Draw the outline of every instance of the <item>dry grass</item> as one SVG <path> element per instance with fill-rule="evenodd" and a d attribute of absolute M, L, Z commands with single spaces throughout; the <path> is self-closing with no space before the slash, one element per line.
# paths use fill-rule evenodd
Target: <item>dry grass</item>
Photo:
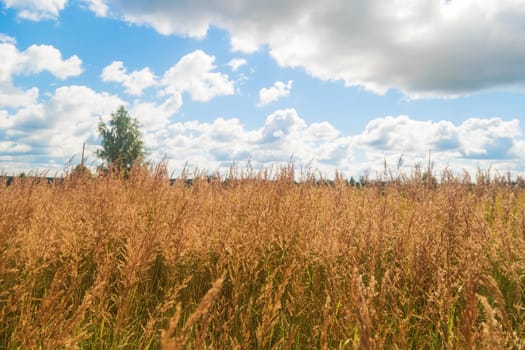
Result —
<path fill-rule="evenodd" d="M 0 188 L 0 349 L 136 349 L 428 349 L 523 349 L 525 345 L 525 192 L 498 179 L 479 178 L 476 187 L 446 175 L 443 184 L 435 186 L 425 181 L 416 173 L 409 179 L 357 188 L 340 181 L 328 184 L 294 183 L 292 169 L 285 169 L 271 180 L 267 174 L 234 175 L 226 182 L 197 178 L 190 187 L 181 180 L 170 186 L 161 169 L 151 172 L 139 169 L 126 180 L 111 177 L 73 178 L 51 185 L 28 178 Z"/>

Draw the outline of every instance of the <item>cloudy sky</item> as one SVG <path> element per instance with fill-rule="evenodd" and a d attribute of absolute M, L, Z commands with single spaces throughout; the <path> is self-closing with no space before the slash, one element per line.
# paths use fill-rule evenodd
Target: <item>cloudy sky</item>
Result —
<path fill-rule="evenodd" d="M 397 173 L 400 155 L 404 161 L 400 170 L 409 173 L 418 164 L 426 166 L 430 150 L 435 170 L 448 168 L 457 172 L 493 169 L 518 175 L 525 174 L 525 137 L 522 131 L 525 120 L 525 0 L 287 0 L 200 0 L 0 0 L 0 172 L 11 174 L 38 168 L 60 173 L 69 160 L 78 164 L 84 141 L 87 145 L 89 163 L 98 164 L 94 153 L 100 142 L 96 127 L 122 104 L 141 124 L 150 160 L 167 159 L 170 169 L 176 173 L 186 164 L 213 171 L 228 168 L 234 161 L 238 166 L 269 167 L 293 159 L 297 166 L 310 167 L 331 178 L 337 169 L 346 176 L 375 175 L 386 163 Z"/>

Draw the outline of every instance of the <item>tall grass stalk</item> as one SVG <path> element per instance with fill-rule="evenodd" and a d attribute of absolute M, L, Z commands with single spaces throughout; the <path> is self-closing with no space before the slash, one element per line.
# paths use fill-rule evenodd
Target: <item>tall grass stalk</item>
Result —
<path fill-rule="evenodd" d="M 293 167 L 271 173 L 232 169 L 226 177 L 196 177 L 190 185 L 183 178 L 170 185 L 164 170 L 133 169 L 128 178 L 73 176 L 51 184 L 28 177 L 0 187 L 0 349 L 137 349 L 464 349 L 525 348 L 525 192 L 501 178 L 479 175 L 477 185 L 445 173 L 441 184 L 425 181 L 419 173 L 391 181 L 350 187 L 340 176 L 334 182 L 318 181 L 314 175 L 297 184 Z"/>

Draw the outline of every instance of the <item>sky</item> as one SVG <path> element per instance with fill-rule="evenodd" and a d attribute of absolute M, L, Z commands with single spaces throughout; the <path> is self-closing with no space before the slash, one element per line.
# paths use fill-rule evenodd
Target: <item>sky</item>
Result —
<path fill-rule="evenodd" d="M 393 175 L 412 173 L 417 166 L 426 168 L 430 158 L 436 176 L 445 169 L 459 174 L 489 171 L 525 176 L 525 139 L 522 129 L 525 122 L 525 0 L 290 0 L 286 1 L 270 0 L 0 0 L 0 172 L 11 175 L 32 171 L 60 174 L 81 161 L 82 144 L 86 143 L 87 163 L 94 167 L 101 162 L 94 155 L 101 142 L 96 126 L 123 105 L 139 122 L 150 162 L 165 161 L 173 175 L 185 168 L 225 172 L 231 167 L 274 168 L 291 161 L 299 168 L 330 178 L 338 172 L 345 177 L 379 176 L 386 166 Z"/>

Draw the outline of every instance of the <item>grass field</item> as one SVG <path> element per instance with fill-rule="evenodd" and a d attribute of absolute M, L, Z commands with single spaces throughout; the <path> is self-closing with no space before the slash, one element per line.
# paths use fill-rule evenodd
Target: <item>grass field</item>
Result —
<path fill-rule="evenodd" d="M 198 178 L 189 186 L 182 180 L 171 185 L 162 170 L 148 172 L 142 169 L 133 172 L 128 180 L 105 177 L 70 178 L 61 183 L 36 182 L 30 177 L 0 187 L 0 349 L 160 349 L 524 349 L 525 345 L 525 191 L 499 178 L 480 177 L 476 186 L 446 175 L 440 185 L 429 184 L 416 172 L 407 179 L 356 187 L 339 180 L 332 183 L 294 182 L 290 167 L 273 176 L 262 173 L 232 176 L 229 180 Z"/>

